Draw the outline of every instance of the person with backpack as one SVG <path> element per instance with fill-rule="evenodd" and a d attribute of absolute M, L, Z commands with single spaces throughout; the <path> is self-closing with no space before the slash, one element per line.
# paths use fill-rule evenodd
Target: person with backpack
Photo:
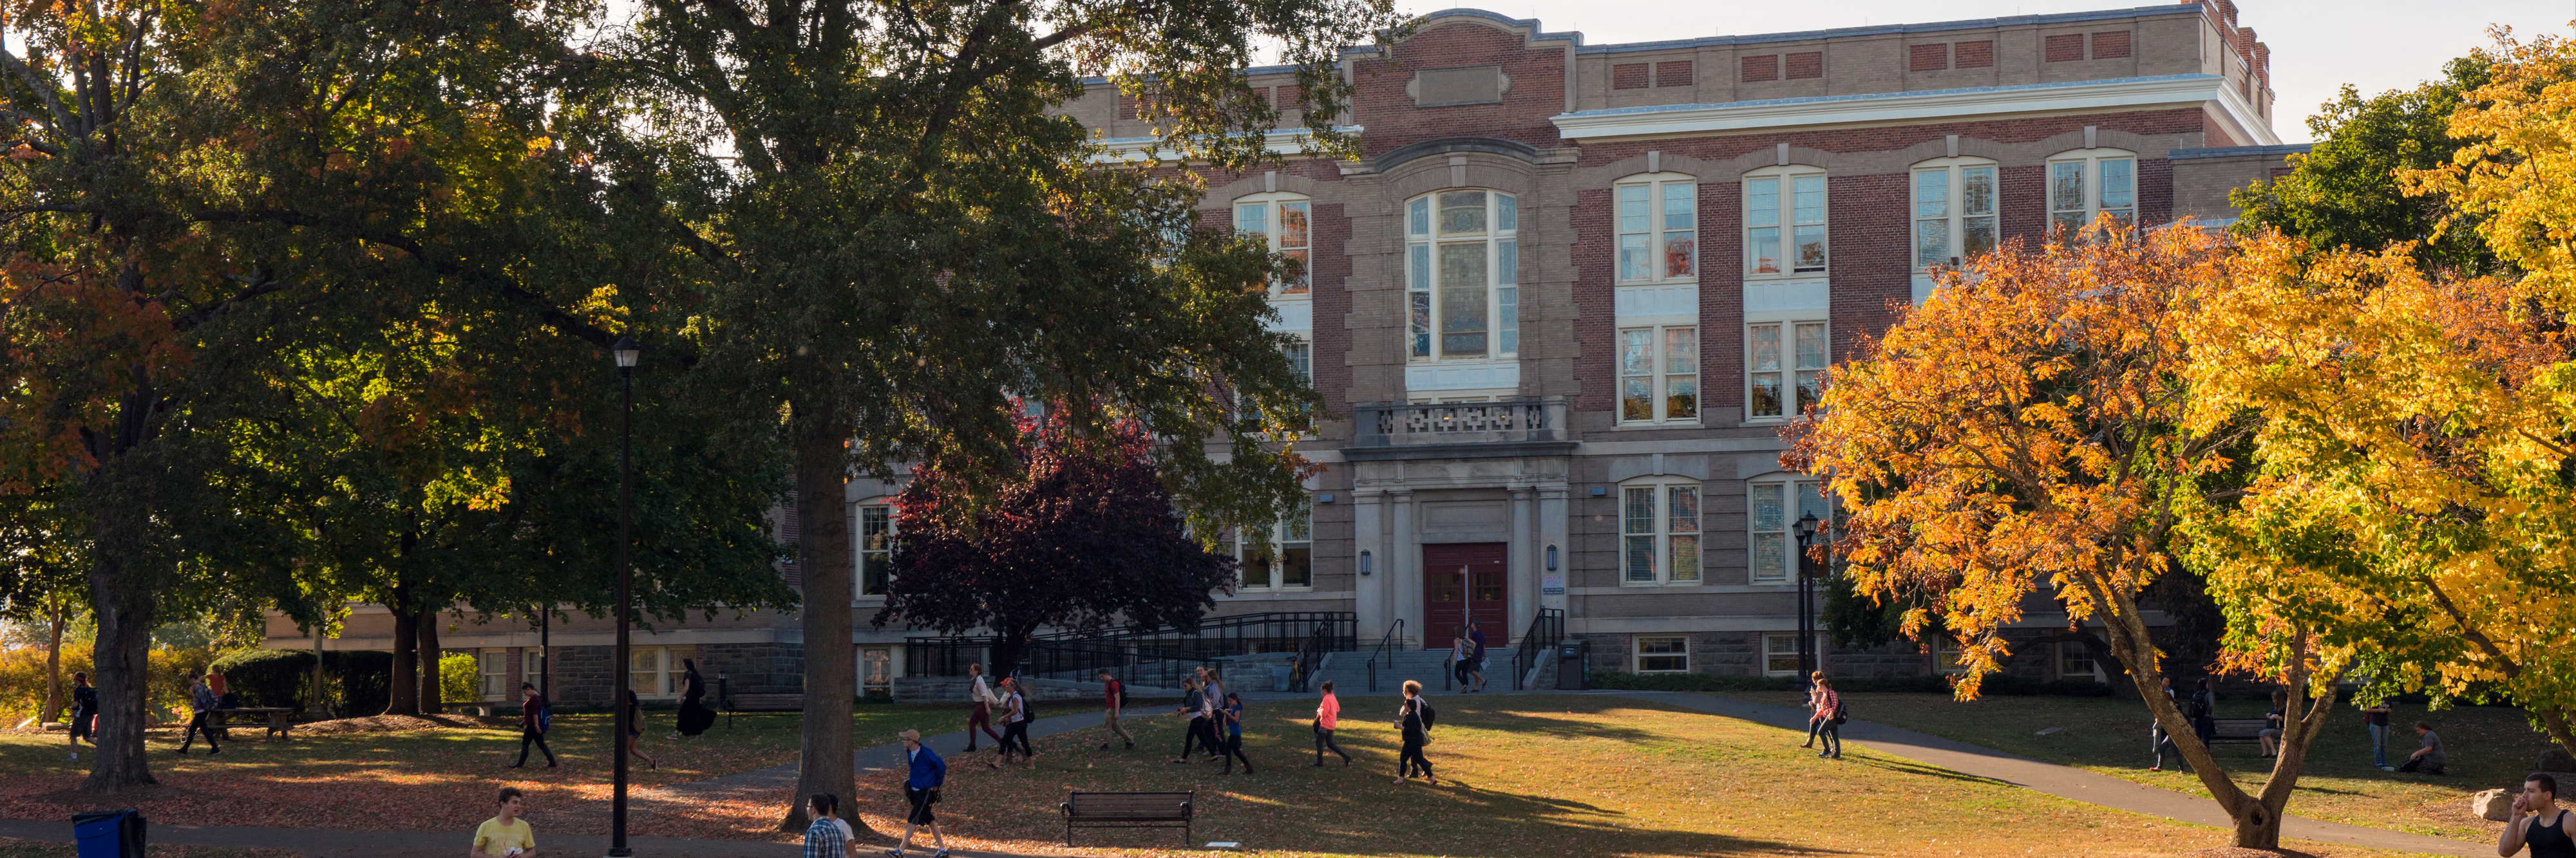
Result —
<path fill-rule="evenodd" d="M 1822 686 L 1825 676 L 1821 671 L 1811 672 L 1808 698 L 1804 706 L 1811 711 L 1808 731 L 1806 739 L 1799 747 L 1803 749 L 1812 748 L 1821 728 L 1821 722 L 1816 714 L 1824 711 L 1822 699 Z"/>
<path fill-rule="evenodd" d="M 1124 741 L 1126 749 L 1134 749 L 1135 739 L 1122 728 L 1120 721 L 1125 699 L 1125 686 L 1104 667 L 1098 671 L 1097 675 L 1104 685 L 1104 723 L 1108 731 Z M 1111 746 L 1105 741 L 1099 746 L 1099 750 L 1108 750 Z"/>
<path fill-rule="evenodd" d="M 77 761 L 79 744 L 86 738 L 95 747 L 92 724 L 98 709 L 98 699 L 96 689 L 89 684 L 85 673 L 77 672 L 73 674 L 74 686 L 72 693 L 73 711 L 67 727 L 68 738 L 71 748 L 70 759 Z"/>
<path fill-rule="evenodd" d="M 1225 705 L 1219 712 L 1226 725 L 1226 740 L 1222 747 L 1226 763 L 1222 774 L 1230 774 L 1236 759 L 1242 760 L 1247 775 L 1252 774 L 1252 765 L 1242 749 L 1242 732 L 1243 706 L 1238 694 L 1228 693 L 1224 700 Z"/>
<path fill-rule="evenodd" d="M 627 714 L 627 730 L 623 740 L 626 753 L 645 760 L 651 769 L 658 769 L 658 761 L 640 749 L 640 736 L 642 728 L 642 718 L 639 699 L 632 687 L 624 691 Z"/>
<path fill-rule="evenodd" d="M 1486 664 L 1488 648 L 1485 634 L 1481 629 L 1481 622 L 1477 620 L 1469 620 L 1467 635 L 1471 648 L 1467 671 L 1474 682 L 1473 687 L 1464 690 L 1475 693 L 1480 693 L 1485 689 L 1486 680 L 1483 674 Z"/>
<path fill-rule="evenodd" d="M 675 729 L 670 737 L 675 740 L 688 736 L 700 735 L 715 721 L 715 713 L 703 704 L 702 699 L 706 693 L 704 679 L 695 666 L 693 659 L 683 658 L 683 697 L 675 723 Z"/>
<path fill-rule="evenodd" d="M 1324 767 L 1324 751 L 1328 748 L 1341 757 L 1346 767 L 1352 763 L 1352 757 L 1335 744 L 1334 736 L 1341 707 L 1335 692 L 1335 686 L 1333 680 L 1324 680 L 1320 686 L 1321 698 L 1317 709 L 1314 724 L 1316 760 L 1312 767 Z"/>
<path fill-rule="evenodd" d="M 1814 681 L 1818 697 L 1817 709 L 1811 716 L 1811 729 L 1822 739 L 1823 745 L 1817 756 L 1822 758 L 1840 759 L 1842 748 L 1839 738 L 1839 727 L 1845 720 L 1840 697 L 1820 671 L 1815 674 Z"/>
<path fill-rule="evenodd" d="M 1436 719 L 1436 712 L 1422 695 L 1422 684 L 1414 680 L 1406 680 L 1402 687 L 1404 701 L 1400 707 L 1397 724 L 1402 740 L 1399 762 L 1399 776 L 1395 782 L 1401 784 L 1408 780 L 1417 769 L 1429 783 L 1436 785 L 1438 781 L 1423 751 L 1431 741 L 1429 733 Z"/>
<path fill-rule="evenodd" d="M 1004 725 L 996 760 L 988 764 L 990 768 L 998 769 L 1008 761 L 1015 746 L 1023 752 L 1033 769 L 1035 754 L 1027 734 L 1032 719 L 1028 703 L 1015 678 L 1006 677 L 1001 680 L 1002 708 L 997 714 Z"/>
<path fill-rule="evenodd" d="M 2189 713 L 2197 739 L 2205 746 L 2211 741 L 2215 734 L 2214 711 L 2214 695 L 2208 678 L 2198 680 L 2197 686 L 2190 699 Z"/>
<path fill-rule="evenodd" d="M 182 746 L 176 752 L 181 755 L 187 754 L 197 736 L 203 735 L 210 747 L 209 756 L 221 754 L 216 731 L 209 721 L 211 714 L 219 708 L 217 697 L 203 678 L 192 675 L 190 681 L 192 716 L 184 734 Z"/>
<path fill-rule="evenodd" d="M 532 683 L 523 682 L 522 729 L 522 743 L 518 760 L 507 767 L 520 768 L 526 764 L 529 749 L 532 744 L 544 754 L 549 768 L 558 767 L 558 761 L 546 743 L 545 734 L 550 726 L 550 709 L 546 700 L 536 689 Z"/>
<path fill-rule="evenodd" d="M 947 858 L 949 852 L 932 806 L 938 802 L 947 772 L 947 764 L 921 742 L 918 730 L 905 730 L 900 734 L 907 758 L 907 777 L 904 787 L 905 800 L 908 808 L 905 831 L 897 846 L 886 854 L 902 858 L 920 827 L 928 826 L 934 838 L 934 849 L 931 858 Z"/>

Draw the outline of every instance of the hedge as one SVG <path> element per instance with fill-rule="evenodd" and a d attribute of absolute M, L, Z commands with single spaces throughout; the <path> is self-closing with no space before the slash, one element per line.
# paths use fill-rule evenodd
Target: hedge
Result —
<path fill-rule="evenodd" d="M 343 717 L 381 713 L 389 702 L 391 654 L 379 651 L 330 651 L 323 653 L 324 697 L 319 706 L 307 699 L 315 654 L 309 650 L 250 650 L 232 654 L 215 662 L 213 669 L 226 675 L 228 689 L 240 695 L 245 706 L 274 706 L 327 711 Z"/>
<path fill-rule="evenodd" d="M 1804 691 L 1804 682 L 1794 677 L 1765 677 L 1695 673 L 1632 673 L 1613 671 L 1596 671 L 1587 675 L 1590 686 L 1595 688 L 1627 690 L 1729 692 L 1770 691 Z M 1987 677 L 1981 687 L 1985 696 L 2018 696 L 2045 695 L 2111 697 L 2114 689 L 2108 684 L 2084 680 L 2037 681 L 2007 675 Z M 1835 689 L 1846 692 L 1951 693 L 1948 678 L 1936 675 L 1916 675 L 1912 676 L 1835 678 Z"/>

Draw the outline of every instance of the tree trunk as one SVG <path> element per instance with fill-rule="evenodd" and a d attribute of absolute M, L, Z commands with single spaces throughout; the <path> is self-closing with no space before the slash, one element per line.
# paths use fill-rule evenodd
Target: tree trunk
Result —
<path fill-rule="evenodd" d="M 425 714 L 443 714 L 442 671 L 440 662 L 443 655 L 438 638 L 439 614 L 436 608 L 423 610 L 415 622 L 417 629 L 417 649 L 420 666 L 420 711 Z"/>
<path fill-rule="evenodd" d="M 850 537 L 844 499 L 849 464 L 846 442 L 852 433 L 836 419 L 821 419 L 800 402 L 795 405 L 795 424 L 801 428 L 794 440 L 799 531 L 797 564 L 802 577 L 802 623 L 805 704 L 798 783 L 780 830 L 800 831 L 811 822 L 804 812 L 805 796 L 817 793 L 855 796 L 852 723 L 856 681 L 851 617 L 852 581 Z M 857 827 L 869 827 L 854 815 L 843 817 Z"/>
<path fill-rule="evenodd" d="M 414 663 L 418 631 L 418 615 L 410 611 L 409 587 L 398 585 L 393 590 L 393 604 L 388 605 L 393 614 L 394 626 L 392 637 L 393 649 L 389 681 L 389 700 L 384 715 L 420 715 L 418 675 Z"/>
<path fill-rule="evenodd" d="M 38 719 L 40 725 L 54 721 L 63 708 L 60 655 L 61 641 L 65 625 L 65 609 L 60 593 L 48 595 L 46 599 L 51 610 L 49 641 L 47 655 L 47 673 L 48 683 L 46 697 Z"/>
<path fill-rule="evenodd" d="M 101 551 L 93 560 L 88 583 L 98 631 L 93 651 L 94 682 L 100 701 L 93 769 L 78 789 L 91 793 L 109 793 L 156 783 L 146 760 L 145 733 L 149 720 L 149 638 L 156 623 L 154 589 L 131 585 L 140 572 L 129 565 L 148 561 L 118 552 Z M 140 529 L 141 523 L 126 521 L 128 511 L 102 512 L 98 526 L 104 532 L 121 526 Z"/>

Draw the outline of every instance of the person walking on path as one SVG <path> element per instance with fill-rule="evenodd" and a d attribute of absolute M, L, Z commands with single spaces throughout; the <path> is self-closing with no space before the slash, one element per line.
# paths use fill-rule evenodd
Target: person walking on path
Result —
<path fill-rule="evenodd" d="M 902 858 L 919 827 L 928 826 L 934 838 L 934 852 L 930 858 L 947 858 L 949 853 L 932 807 L 939 799 L 939 791 L 944 785 L 947 767 L 944 761 L 922 743 L 918 730 L 905 730 L 900 734 L 908 762 L 908 774 L 903 791 L 908 810 L 905 833 L 895 848 L 888 851 L 888 855 Z"/>
<path fill-rule="evenodd" d="M 640 735 L 642 728 L 642 719 L 639 699 L 633 689 L 629 688 L 625 692 L 628 728 L 624 740 L 625 752 L 645 760 L 650 768 L 658 769 L 658 761 L 640 749 Z"/>
<path fill-rule="evenodd" d="M 1454 634 L 1450 664 L 1451 675 L 1454 682 L 1463 690 L 1469 686 L 1468 673 L 1471 666 L 1472 643 L 1468 640 L 1466 629 L 1462 627 Z"/>
<path fill-rule="evenodd" d="M 2361 710 L 2371 740 L 2373 765 L 2383 771 L 2395 771 L 2388 763 L 2386 757 L 2387 742 L 2391 728 L 2390 718 L 2392 711 L 2386 700 L 2382 699 Z"/>
<path fill-rule="evenodd" d="M 1124 697 L 1124 685 L 1104 668 L 1098 671 L 1097 675 L 1104 685 L 1104 723 L 1108 731 L 1125 743 L 1125 749 L 1133 749 L 1135 745 L 1134 737 L 1126 732 L 1121 725 Z M 1109 750 L 1110 744 L 1105 741 L 1099 746 L 1099 750 Z"/>
<path fill-rule="evenodd" d="M 68 740 L 71 748 L 70 759 L 77 761 L 79 744 L 86 738 L 95 747 L 96 743 L 92 731 L 92 722 L 97 712 L 98 704 L 96 689 L 89 684 L 85 673 L 77 672 L 73 674 L 74 687 L 72 692 L 73 711 L 67 727 Z"/>
<path fill-rule="evenodd" d="M 1471 620 L 1468 625 L 1467 636 L 1471 645 L 1469 673 L 1475 681 L 1470 693 L 1478 693 L 1484 690 L 1486 683 L 1483 673 L 1488 652 L 1486 636 L 1481 629 L 1481 621 Z"/>
<path fill-rule="evenodd" d="M 498 814 L 480 824 L 475 832 L 468 858 L 533 858 L 537 851 L 530 824 L 520 817 L 524 811 L 522 790 L 514 787 L 502 787 L 498 793 Z"/>
<path fill-rule="evenodd" d="M 1423 751 L 1430 741 L 1428 733 L 1436 718 L 1436 712 L 1421 695 L 1422 685 L 1419 681 L 1407 680 L 1402 685 L 1404 700 L 1400 708 L 1397 723 L 1402 743 L 1399 761 L 1399 775 L 1395 782 L 1399 784 L 1404 783 L 1417 769 L 1432 785 L 1439 783 Z"/>
<path fill-rule="evenodd" d="M 1252 764 L 1242 750 L 1243 743 L 1242 734 L 1243 706 L 1238 694 L 1229 693 L 1225 696 L 1224 705 L 1219 714 L 1225 722 L 1226 738 L 1222 747 L 1225 755 L 1225 767 L 1221 774 L 1230 774 L 1237 759 L 1242 760 L 1246 775 L 1252 774 Z"/>
<path fill-rule="evenodd" d="M 2178 747 L 2174 743 L 2161 722 L 2150 717 L 2151 754 L 2153 758 L 2149 771 L 2162 771 L 2162 764 L 2165 754 L 2172 753 L 2179 757 Z M 2161 692 L 2179 708 L 2179 703 L 2170 676 L 2162 679 Z"/>
<path fill-rule="evenodd" d="M 1024 754 L 1033 769 L 1035 755 L 1028 736 L 1030 717 L 1027 701 L 1015 679 L 1006 677 L 1001 680 L 1002 710 L 999 714 L 1004 725 L 996 760 L 989 763 L 990 768 L 998 769 L 1008 761 L 1015 746 Z"/>
<path fill-rule="evenodd" d="M 1806 739 L 1799 747 L 1803 749 L 1812 748 L 1821 729 L 1821 722 L 1814 714 L 1823 711 L 1823 684 L 1826 676 L 1819 670 L 1811 673 L 1808 697 L 1805 706 L 1811 713 Z"/>
<path fill-rule="evenodd" d="M 1188 763 L 1190 755 L 1201 739 L 1201 704 L 1202 687 L 1199 680 L 1195 677 L 1183 679 L 1184 696 L 1175 714 L 1187 714 L 1190 720 L 1185 724 L 1184 745 L 1179 755 L 1171 763 Z"/>
<path fill-rule="evenodd" d="M 190 675 L 190 685 L 192 716 L 184 734 L 182 746 L 175 752 L 182 755 L 187 754 L 197 736 L 203 735 L 209 746 L 209 756 L 220 754 L 220 748 L 215 730 L 209 725 L 210 714 L 217 709 L 217 698 L 202 677 Z"/>
<path fill-rule="evenodd" d="M 693 659 L 683 658 L 683 697 L 670 738 L 676 740 L 689 736 L 699 736 L 714 721 L 714 714 L 703 705 L 702 699 L 705 694 L 705 683 L 702 675 L 695 666 Z"/>
<path fill-rule="evenodd" d="M 989 736 L 997 743 L 1004 741 L 1002 735 L 994 729 L 992 718 L 993 705 L 1000 701 L 985 681 L 983 667 L 980 663 L 969 664 L 968 671 L 971 681 L 970 692 L 973 708 L 967 733 L 970 742 L 964 751 L 971 753 L 978 749 L 978 730 Z"/>
<path fill-rule="evenodd" d="M 1334 740 L 1341 707 L 1335 692 L 1335 686 L 1333 680 L 1326 680 L 1320 684 L 1321 695 L 1314 723 L 1316 759 L 1312 767 L 1324 767 L 1324 752 L 1328 748 L 1341 757 L 1346 767 L 1352 763 L 1352 757 L 1340 748 Z"/>
<path fill-rule="evenodd" d="M 848 858 L 850 837 L 844 833 L 843 823 L 837 818 L 837 795 L 817 792 L 809 797 L 808 816 L 813 820 L 805 831 L 801 854 L 802 858 Z"/>
<path fill-rule="evenodd" d="M 2531 858 L 2576 858 L 2576 832 L 2571 832 L 2566 811 L 2556 806 L 2555 795 L 2557 784 L 2555 776 L 2536 772 L 2528 777 L 2513 806 L 2513 819 L 2506 824 L 2497 844 L 2498 855 L 2509 858 L 2528 845 Z"/>
<path fill-rule="evenodd" d="M 1200 732 L 1200 742 L 1211 760 L 1222 758 L 1221 717 L 1218 712 L 1222 705 L 1225 692 L 1218 669 L 1213 664 L 1200 667 L 1203 683 L 1200 699 L 1200 720 L 1195 723 Z"/>
<path fill-rule="evenodd" d="M 2408 760 L 2399 766 L 2397 771 L 2409 773 L 2421 771 L 2436 775 L 2446 774 L 2445 769 L 2447 759 L 2442 740 L 2433 730 L 2433 725 L 2428 721 L 2419 721 L 2414 724 L 2414 729 L 2420 735 L 2421 746 L 2409 756 Z"/>
<path fill-rule="evenodd" d="M 545 741 L 545 733 L 550 725 L 550 713 L 547 702 L 532 683 L 523 682 L 522 729 L 522 744 L 517 762 L 510 764 L 510 768 L 524 767 L 531 743 L 543 753 L 549 768 L 557 767 L 558 761 Z"/>
<path fill-rule="evenodd" d="M 1823 745 L 1817 756 L 1821 758 L 1841 759 L 1842 746 L 1839 737 L 1839 727 L 1843 720 L 1841 700 L 1829 681 L 1819 673 L 1814 680 L 1817 689 L 1818 703 L 1817 709 L 1811 716 L 1811 727 L 1822 740 Z"/>
<path fill-rule="evenodd" d="M 2272 695 L 2272 707 L 2265 716 L 2265 727 L 2258 732 L 2258 740 L 2261 744 L 2262 750 L 2260 758 L 2268 759 L 2277 757 L 2279 750 L 2278 743 L 2285 725 L 2287 694 L 2285 690 L 2275 690 Z"/>

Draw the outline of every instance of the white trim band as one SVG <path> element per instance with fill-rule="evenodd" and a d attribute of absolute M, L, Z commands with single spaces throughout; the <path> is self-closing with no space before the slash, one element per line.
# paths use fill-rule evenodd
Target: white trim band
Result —
<path fill-rule="evenodd" d="M 1775 128 L 1959 119 L 1966 116 L 2080 111 L 2216 103 L 2240 136 L 2261 145 L 2276 145 L 2279 139 L 2222 77 L 2203 73 L 2155 77 L 1704 104 L 1646 106 L 1566 113 L 1551 118 L 1568 140 L 1769 130 Z"/>

